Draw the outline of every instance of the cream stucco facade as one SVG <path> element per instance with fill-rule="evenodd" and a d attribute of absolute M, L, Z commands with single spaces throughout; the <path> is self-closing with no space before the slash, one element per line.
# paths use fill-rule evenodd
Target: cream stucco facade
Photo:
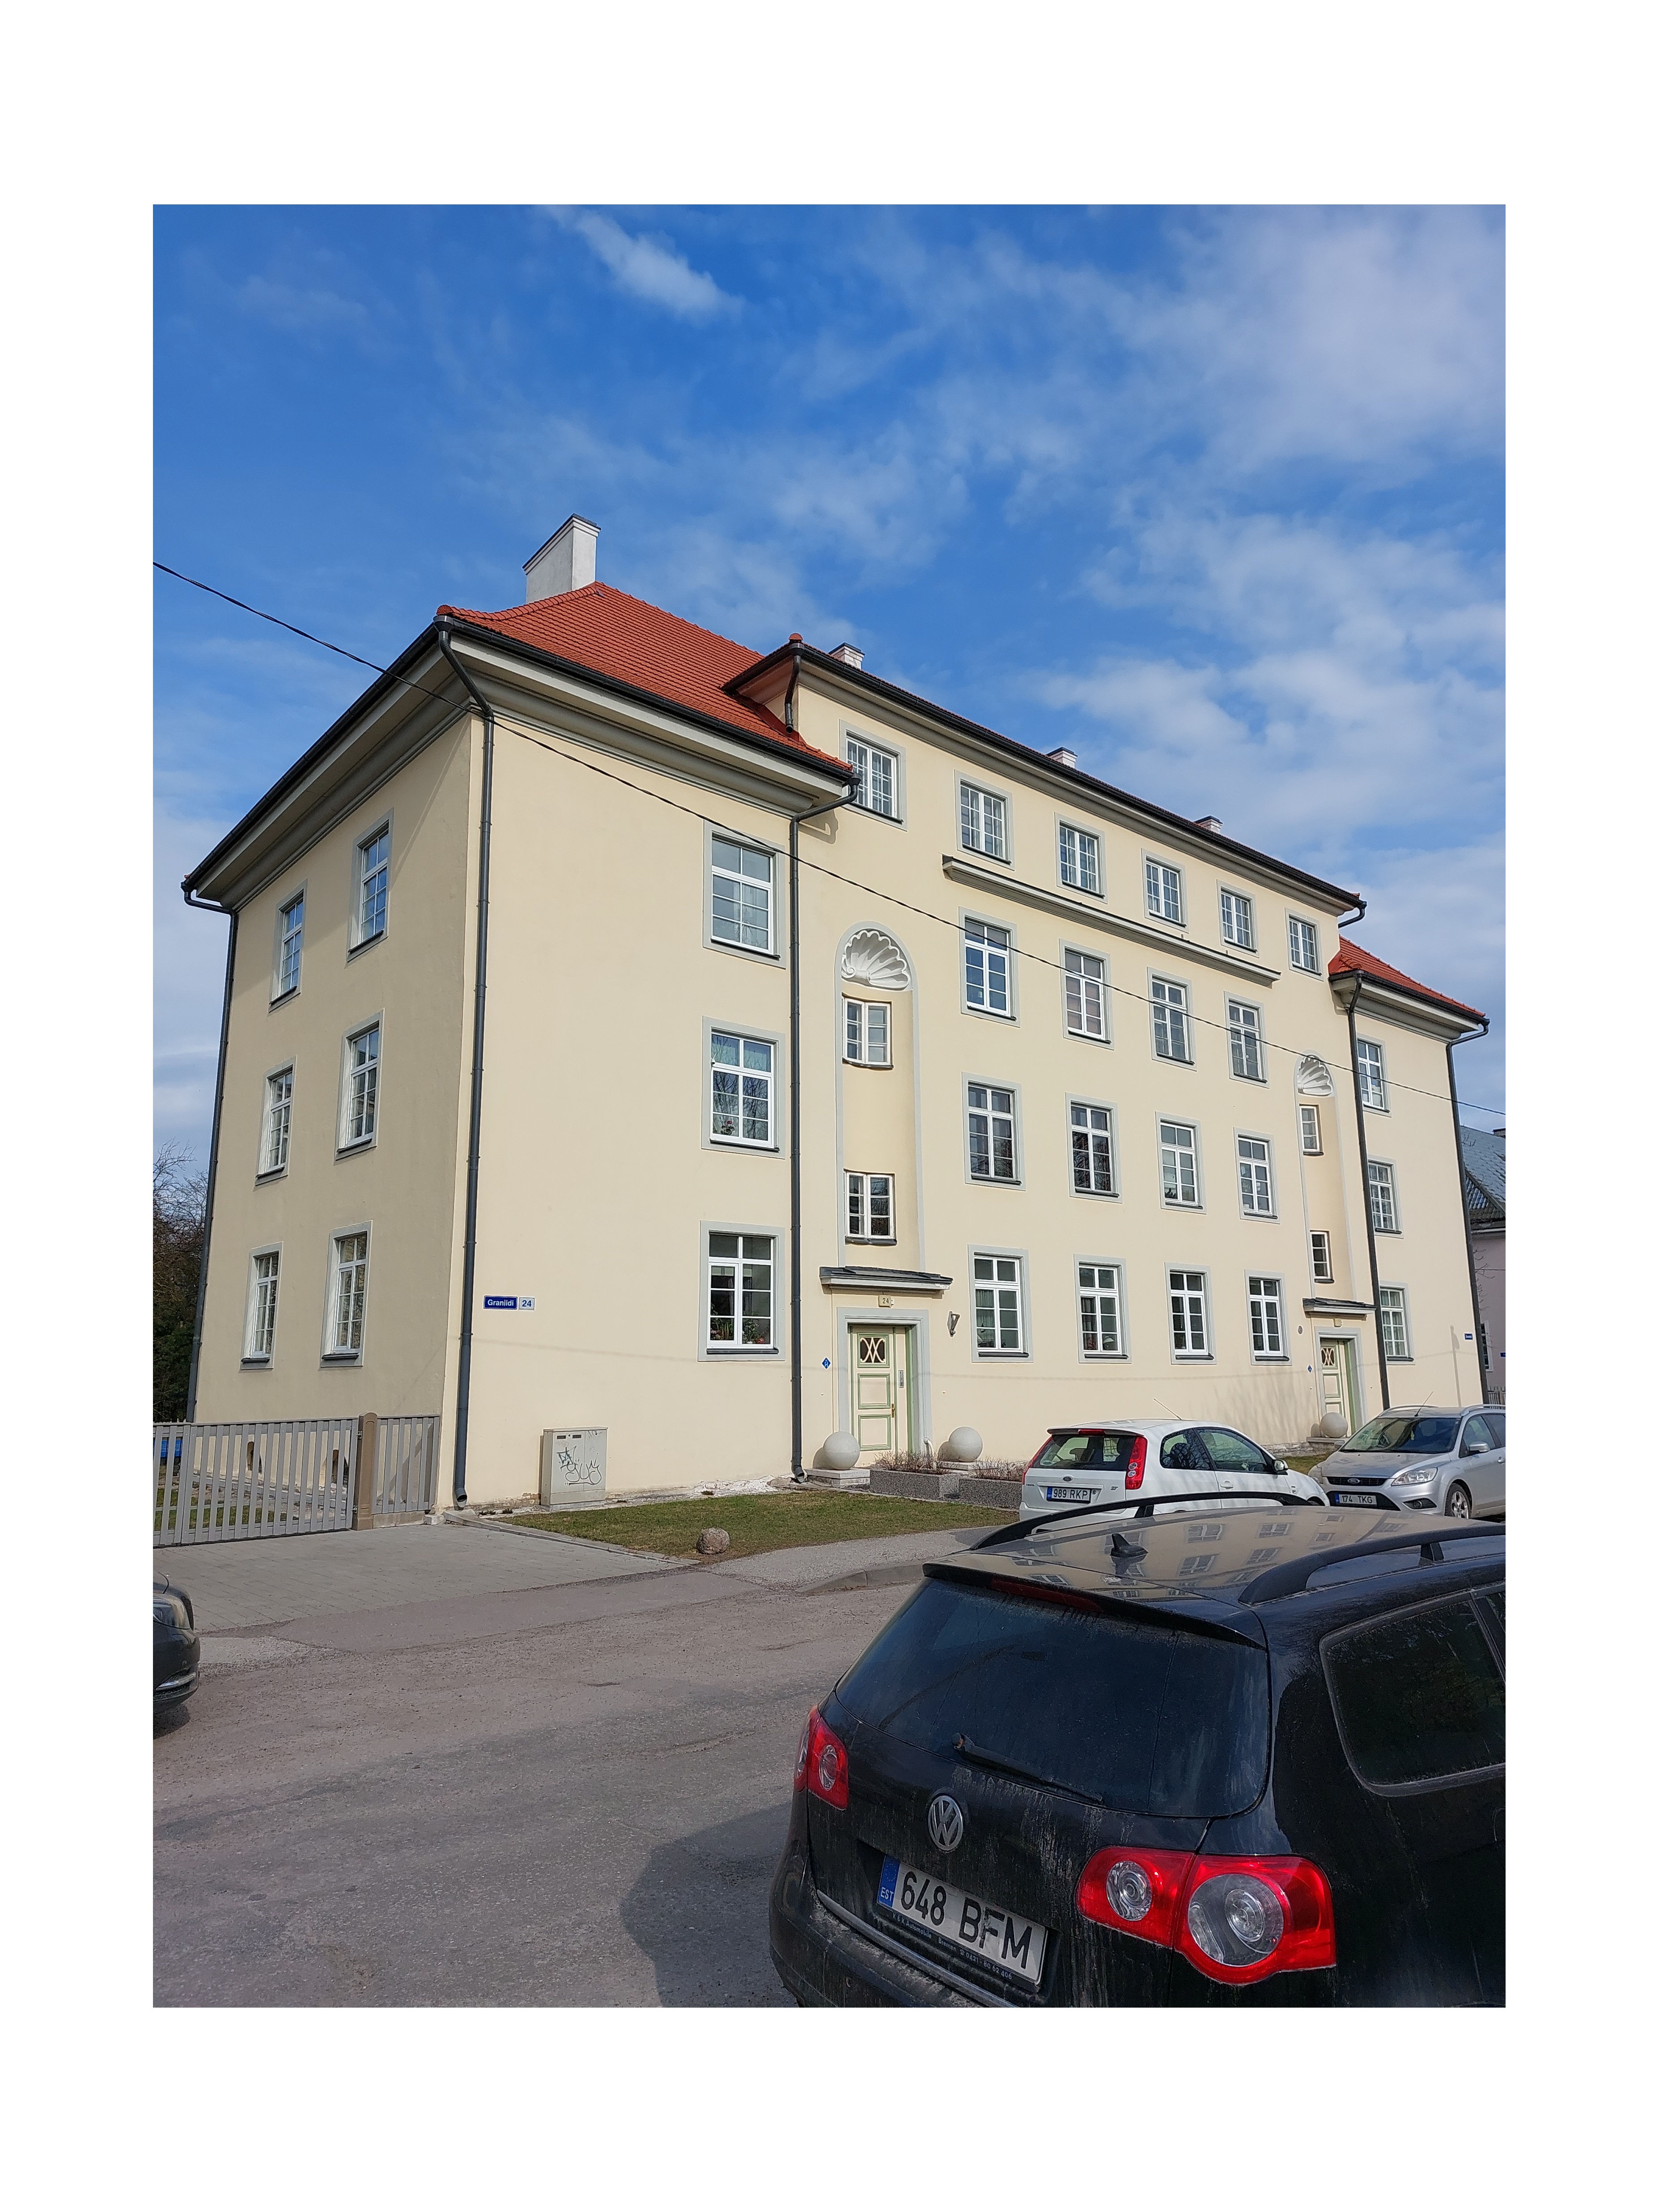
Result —
<path fill-rule="evenodd" d="M 1349 895 L 904 695 L 834 655 L 784 648 L 744 679 L 749 699 L 779 719 L 778 741 L 670 702 L 667 684 L 622 684 L 459 618 L 426 635 L 196 872 L 193 893 L 235 914 L 196 1418 L 441 1411 L 448 1467 L 460 1380 L 487 705 L 491 710 L 487 965 L 467 1440 L 467 1491 L 476 1502 L 535 1492 L 546 1431 L 605 1431 L 610 1492 L 779 1476 L 792 1462 L 792 1169 L 799 1167 L 800 1433 L 808 1467 L 830 1434 L 863 1428 L 864 1455 L 978 1429 L 988 1457 L 1024 1460 L 1049 1424 L 1106 1416 L 1218 1417 L 1277 1446 L 1309 1436 L 1333 1401 L 1355 1424 L 1382 1404 L 1347 1018 L 1381 1054 L 1381 1103 L 1364 1111 L 1364 1144 L 1391 1190 L 1376 1235 L 1378 1278 L 1389 1293 L 1393 1401 L 1459 1403 L 1480 1395 L 1445 1047 L 1477 1019 L 1412 986 L 1328 972 Z M 724 1337 L 726 1267 L 747 1279 L 750 1345 Z M 799 912 L 789 911 L 789 818 L 829 807 L 799 826 Z M 799 1151 L 790 1148 L 791 1019 L 798 1019 Z M 848 800 L 848 758 L 885 812 Z M 286 1151 L 277 1165 L 270 1132 L 286 1075 Z M 282 962 L 301 896 L 297 988 Z M 374 1094 L 365 1116 L 359 1063 L 374 1036 Z M 860 1022 L 863 1060 L 848 1057 L 848 999 Z"/>

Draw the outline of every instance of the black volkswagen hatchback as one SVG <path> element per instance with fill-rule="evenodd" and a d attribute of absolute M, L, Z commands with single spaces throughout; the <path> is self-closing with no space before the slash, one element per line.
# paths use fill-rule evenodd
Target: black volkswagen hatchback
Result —
<path fill-rule="evenodd" d="M 927 1571 L 922 1585 L 806 1722 L 796 1764 L 793 1821 L 769 1902 L 772 1958 L 801 2003 L 838 2005 L 1493 2005 L 1504 2001 L 1504 1531 L 1433 1516 L 1401 1518 L 1231 1492 L 1060 1515 L 1005 1528 Z"/>

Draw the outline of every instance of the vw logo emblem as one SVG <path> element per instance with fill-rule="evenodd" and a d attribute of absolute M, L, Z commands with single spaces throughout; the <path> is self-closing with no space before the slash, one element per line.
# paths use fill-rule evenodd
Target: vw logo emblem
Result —
<path fill-rule="evenodd" d="M 940 1793 L 933 1797 L 929 1805 L 927 1816 L 928 1832 L 934 1845 L 944 1854 L 952 1852 L 961 1842 L 964 1829 L 964 1815 L 959 1804 L 947 1794 Z"/>

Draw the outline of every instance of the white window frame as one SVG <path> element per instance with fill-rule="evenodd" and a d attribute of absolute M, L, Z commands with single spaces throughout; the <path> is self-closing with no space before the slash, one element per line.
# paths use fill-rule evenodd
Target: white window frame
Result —
<path fill-rule="evenodd" d="M 766 1225 L 708 1221 L 699 1224 L 699 1356 L 701 1359 L 770 1358 L 781 1356 L 785 1315 L 778 1291 L 785 1240 L 780 1230 Z M 766 1265 L 769 1271 L 768 1285 L 769 1342 L 748 1344 L 742 1340 L 743 1270 L 745 1265 Z M 713 1334 L 714 1269 L 735 1264 L 738 1273 L 732 1287 L 737 1303 L 733 1313 L 734 1337 L 730 1340 L 715 1339 Z M 716 1237 L 738 1238 L 738 1251 L 733 1255 L 714 1255 L 710 1240 Z M 765 1261 L 744 1250 L 744 1240 L 765 1241 L 769 1249 Z"/>
<path fill-rule="evenodd" d="M 1318 1283 L 1332 1284 L 1335 1281 L 1333 1243 L 1330 1231 L 1310 1231 L 1310 1260 L 1312 1281 Z M 1322 1272 L 1320 1264 L 1322 1247 L 1325 1263 Z"/>
<path fill-rule="evenodd" d="M 1301 915 L 1287 913 L 1287 955 L 1290 966 L 1300 972 L 1317 975 L 1320 971 L 1318 927 L 1316 923 Z M 1297 952 L 1304 941 L 1301 933 L 1306 933 L 1306 947 L 1310 955 L 1306 960 L 1298 958 Z"/>
<path fill-rule="evenodd" d="M 1246 1279 L 1246 1294 L 1252 1361 L 1261 1364 L 1288 1364 L 1290 1357 L 1286 1329 L 1286 1313 L 1282 1277 L 1250 1273 Z M 1276 1336 L 1276 1344 L 1268 1340 Z"/>
<path fill-rule="evenodd" d="M 1198 1124 L 1176 1115 L 1161 1115 L 1156 1119 L 1155 1128 L 1158 1152 L 1158 1173 L 1161 1202 L 1166 1207 L 1188 1213 L 1204 1209 L 1204 1189 L 1202 1178 L 1200 1134 Z M 1165 1195 L 1164 1153 L 1167 1149 L 1179 1155 L 1189 1152 L 1193 1168 L 1194 1196 L 1191 1200 Z M 1166 1127 L 1186 1131 L 1191 1139 L 1190 1147 L 1171 1143 L 1166 1146 L 1164 1133 Z M 1178 1188 L 1181 1181 L 1178 1166 L 1176 1179 Z"/>
<path fill-rule="evenodd" d="M 780 1152 L 778 1122 L 780 1041 L 775 1035 L 736 1024 L 723 1024 L 710 1020 L 704 1023 L 705 1110 L 705 1141 L 710 1148 L 765 1154 Z M 738 1078 L 737 1088 L 738 1133 L 724 1133 L 717 1130 L 716 1075 L 723 1070 L 734 1072 Z M 743 1134 L 746 1081 L 763 1079 L 767 1107 L 767 1136 L 763 1139 Z M 738 1050 L 738 1060 L 717 1061 L 714 1054 L 716 1038 L 735 1042 Z M 747 1066 L 745 1048 L 764 1047 L 770 1058 L 765 1070 Z"/>
<path fill-rule="evenodd" d="M 1059 881 L 1063 887 L 1083 896 L 1103 899 L 1105 894 L 1102 840 L 1098 832 L 1062 817 L 1057 821 L 1057 860 Z M 1075 858 L 1075 872 L 1068 873 L 1068 840 Z M 1092 882 L 1085 880 L 1091 853 L 1092 856 Z"/>
<path fill-rule="evenodd" d="M 292 1140 L 292 1115 L 295 1062 L 291 1059 L 268 1071 L 264 1079 L 256 1176 L 257 1181 L 276 1180 L 287 1174 Z M 277 1123 L 276 1109 L 281 1108 L 281 1158 L 272 1157 L 276 1149 L 272 1140 Z M 286 1079 L 287 1091 L 280 1100 L 274 1097 L 274 1089 Z"/>
<path fill-rule="evenodd" d="M 1225 1001 L 1230 1073 L 1233 1079 L 1264 1085 L 1267 1081 L 1267 1049 L 1261 1006 L 1230 994 Z M 1253 1056 L 1256 1071 L 1251 1073 L 1249 1064 Z"/>
<path fill-rule="evenodd" d="M 844 1216 L 846 1241 L 850 1243 L 892 1244 L 897 1243 L 895 1222 L 895 1179 L 890 1171 L 847 1170 L 844 1178 Z M 886 1230 L 877 1230 L 877 1184 L 885 1184 Z"/>
<path fill-rule="evenodd" d="M 1195 1066 L 1190 985 L 1179 979 L 1149 971 L 1148 984 L 1149 1014 L 1154 1056 L 1167 1064 L 1190 1066 Z M 1170 1016 L 1177 1016 L 1179 1030 L 1187 1048 L 1183 1054 L 1164 1050 L 1160 1047 L 1160 1034 L 1167 1039 L 1173 1037 L 1175 1027 Z M 1159 993 L 1179 993 L 1179 1000 L 1160 999 Z"/>
<path fill-rule="evenodd" d="M 963 910 L 960 916 L 962 1006 L 964 1012 L 1000 1022 L 1013 1022 L 1018 1018 L 1016 993 L 1017 951 L 1016 933 L 1011 925 L 998 919 Z M 1006 1006 L 1000 1009 L 989 1003 L 993 981 L 992 957 L 1000 952 L 1004 961 L 1003 987 Z M 978 947 L 988 1003 L 976 1004 L 971 995 L 971 951 Z M 984 937 L 974 937 L 974 931 L 997 932 L 1005 941 L 999 946 Z"/>
<path fill-rule="evenodd" d="M 1012 866 L 1012 810 L 1010 793 L 974 778 L 958 775 L 957 781 L 957 840 L 961 850 L 981 860 L 992 860 L 1006 866 Z M 976 826 L 982 834 L 987 820 L 983 802 L 988 799 L 1000 810 L 1002 850 L 999 853 L 985 843 L 970 842 L 969 830 Z"/>
<path fill-rule="evenodd" d="M 1073 1300 L 1078 1335 L 1078 1357 L 1083 1362 L 1123 1361 L 1128 1359 L 1127 1303 L 1124 1290 L 1124 1269 L 1121 1262 L 1079 1255 L 1073 1264 Z M 1088 1328 L 1084 1311 L 1085 1299 L 1097 1300 L 1096 1336 L 1104 1334 L 1099 1326 L 1098 1302 L 1103 1297 L 1111 1298 L 1115 1310 L 1115 1345 L 1110 1348 L 1090 1348 L 1087 1342 Z M 1088 1269 L 1096 1279 L 1086 1285 L 1083 1280 L 1083 1271 Z M 1108 1273 L 1112 1279 L 1109 1287 L 1100 1283 L 1100 1275 Z"/>
<path fill-rule="evenodd" d="M 275 939 L 270 1004 L 274 1006 L 296 995 L 301 987 L 303 963 L 305 915 L 308 886 L 302 883 L 278 903 L 276 913 Z M 294 939 L 294 981 L 285 986 L 283 981 L 286 951 L 291 935 Z M 287 926 L 288 919 L 296 907 L 301 910 L 298 928 L 290 932 Z"/>
<path fill-rule="evenodd" d="M 1183 868 L 1150 852 L 1143 852 L 1143 889 L 1148 916 L 1174 927 L 1186 927 L 1187 902 Z M 1175 912 L 1169 911 L 1169 878 L 1174 878 Z"/>
<path fill-rule="evenodd" d="M 393 817 L 389 811 L 366 832 L 357 836 L 353 846 L 351 902 L 348 957 L 382 941 L 389 930 L 391 864 L 393 848 Z M 364 903 L 371 876 L 383 867 L 386 874 L 385 895 L 381 902 L 380 925 L 372 933 L 365 930 Z M 370 871 L 368 863 L 371 849 L 383 836 L 386 841 L 385 860 Z"/>
<path fill-rule="evenodd" d="M 1066 1119 L 1070 1187 L 1073 1196 L 1118 1199 L 1121 1195 L 1116 1111 L 1109 1103 L 1083 1097 L 1067 1096 Z M 1079 1188 L 1076 1177 L 1078 1149 L 1076 1139 L 1080 1133 L 1087 1137 L 1091 1179 L 1088 1188 Z M 1108 1171 L 1106 1185 L 1097 1189 L 1092 1180 L 1097 1138 L 1104 1134 Z M 1076 1117 L 1080 1115 L 1105 1116 L 1104 1131 L 1097 1127 L 1091 1120 L 1079 1128 Z"/>
<path fill-rule="evenodd" d="M 1218 886 L 1218 911 L 1222 942 L 1241 951 L 1252 951 L 1256 950 L 1255 912 L 1254 897 L 1230 885 Z"/>
<path fill-rule="evenodd" d="M 1384 1358 L 1391 1364 L 1412 1361 L 1413 1356 L 1406 1288 L 1397 1285 L 1379 1285 L 1378 1322 Z"/>
<path fill-rule="evenodd" d="M 331 1231 L 329 1241 L 322 1358 L 325 1366 L 361 1365 L 363 1362 L 367 1334 L 367 1297 L 373 1250 L 372 1225 L 365 1221 Z M 337 1349 L 335 1342 L 339 1333 L 341 1286 L 341 1246 L 349 1240 L 361 1237 L 364 1241 L 361 1260 L 351 1263 L 362 1267 L 359 1297 L 358 1345 Z"/>
<path fill-rule="evenodd" d="M 966 1179 L 978 1188 L 1020 1188 L 1024 1182 L 1019 1085 L 970 1076 L 963 1077 L 963 1128 Z M 972 1115 L 981 1112 L 987 1116 L 991 1159 L 995 1159 L 995 1132 L 988 1124 L 1002 1114 L 991 1102 L 999 1096 L 1006 1096 L 1010 1101 L 1012 1176 L 977 1175 L 974 1170 Z M 987 1103 L 983 1107 L 975 1104 L 972 1095 L 976 1090 L 986 1092 Z"/>
<path fill-rule="evenodd" d="M 778 964 L 780 885 L 777 850 L 760 840 L 731 837 L 705 824 L 704 941 L 707 948 L 754 960 Z M 715 887 L 717 879 L 754 887 L 761 881 L 757 876 L 716 859 L 716 848 L 724 846 L 763 860 L 767 865 L 765 910 L 767 932 L 765 945 L 750 944 L 715 933 Z M 744 927 L 744 908 L 739 896 L 738 927 Z"/>
<path fill-rule="evenodd" d="M 851 803 L 862 812 L 888 822 L 903 822 L 902 763 L 901 755 L 890 746 L 865 736 L 861 732 L 843 726 L 842 735 L 843 757 L 850 766 L 861 769 L 856 793 Z M 870 804 L 866 795 L 866 788 L 874 788 L 881 779 L 869 775 L 866 764 L 878 759 L 888 763 L 888 785 L 892 804 L 887 809 Z M 856 756 L 865 756 L 862 763 Z"/>
<path fill-rule="evenodd" d="M 241 1365 L 267 1367 L 274 1363 L 275 1336 L 280 1307 L 282 1248 L 280 1243 L 254 1248 L 250 1255 Z M 259 1264 L 267 1260 L 274 1263 L 267 1278 L 261 1278 Z M 263 1350 L 258 1347 L 262 1322 L 264 1326 L 265 1343 Z M 261 1294 L 268 1281 L 270 1292 L 268 1302 Z"/>
<path fill-rule="evenodd" d="M 1311 1157 L 1322 1155 L 1322 1132 L 1317 1103 L 1302 1103 L 1298 1104 L 1298 1127 L 1300 1151 L 1305 1156 Z"/>
<path fill-rule="evenodd" d="M 1027 1254 L 1006 1249 L 972 1247 L 969 1255 L 969 1340 L 972 1358 L 994 1361 L 1030 1358 L 1029 1301 L 1026 1295 Z M 987 1346 L 980 1341 L 981 1290 L 988 1286 L 980 1275 L 981 1264 L 988 1264 L 993 1271 L 988 1284 L 991 1291 L 994 1333 L 1000 1341 Z M 1007 1306 L 1002 1295 L 1011 1282 L 1014 1293 L 1014 1325 L 1018 1341 L 1012 1345 L 1000 1342 Z M 1012 1277 L 1000 1272 L 1012 1267 Z"/>
<path fill-rule="evenodd" d="M 1109 1000 L 1111 972 L 1106 957 L 1081 946 L 1062 943 L 1062 1008 L 1066 1035 L 1081 1041 L 1108 1045 L 1112 1042 Z M 1079 1014 L 1086 1025 L 1091 988 L 1098 992 L 1098 1030 L 1074 1024 L 1073 1018 L 1074 995 Z M 1085 968 L 1073 969 L 1073 961 L 1094 963 L 1100 970 L 1098 976 L 1091 975 Z"/>
<path fill-rule="evenodd" d="M 1367 1162 L 1367 1196 L 1370 1223 L 1375 1235 L 1395 1235 L 1401 1233 L 1399 1193 L 1394 1162 L 1372 1158 Z M 1386 1188 L 1392 1218 L 1387 1223 L 1377 1221 L 1375 1198 L 1376 1188 Z M 1376 1182 L 1380 1173 L 1381 1183 Z"/>
<path fill-rule="evenodd" d="M 368 1150 L 378 1144 L 382 1100 L 380 1086 L 384 1060 L 384 1018 L 378 1013 L 349 1029 L 343 1038 L 337 1140 L 337 1157 Z M 351 1135 L 358 1070 L 354 1064 L 354 1051 L 360 1041 L 372 1035 L 376 1041 L 374 1059 L 364 1065 L 371 1079 L 363 1085 L 369 1100 L 370 1125 L 361 1135 Z"/>
<path fill-rule="evenodd" d="M 1272 1140 L 1256 1131 L 1235 1131 L 1235 1162 L 1241 1217 L 1250 1220 L 1277 1218 L 1277 1190 Z M 1267 1200 L 1265 1207 L 1254 1204 L 1254 1198 L 1265 1181 Z M 1244 1146 L 1261 1147 L 1261 1158 L 1245 1156 Z"/>
<path fill-rule="evenodd" d="M 1182 1364 L 1212 1361 L 1214 1356 L 1212 1325 L 1207 1270 L 1170 1266 L 1164 1270 L 1166 1323 L 1172 1361 Z M 1175 1304 L 1177 1297 L 1187 1302 L 1196 1298 L 1201 1344 L 1195 1348 L 1192 1346 L 1191 1305 L 1186 1305 L 1178 1326 Z M 1189 1340 L 1183 1349 L 1180 1340 L 1183 1335 Z M 1180 1289 L 1176 1288 L 1176 1277 L 1182 1279 Z"/>
<path fill-rule="evenodd" d="M 1389 1112 L 1387 1078 L 1383 1048 L 1379 1040 L 1358 1036 L 1356 1039 L 1356 1064 L 1362 1103 L 1367 1111 L 1382 1113 Z"/>
<path fill-rule="evenodd" d="M 888 1070 L 892 1065 L 892 1002 L 883 1000 L 864 1000 L 844 994 L 842 1032 L 842 1058 L 848 1064 Z M 883 1048 L 878 1057 L 872 1049 L 872 1030 L 878 1027 L 881 1030 Z M 878 1012 L 883 1017 L 878 1024 L 872 1022 L 872 1015 Z"/>

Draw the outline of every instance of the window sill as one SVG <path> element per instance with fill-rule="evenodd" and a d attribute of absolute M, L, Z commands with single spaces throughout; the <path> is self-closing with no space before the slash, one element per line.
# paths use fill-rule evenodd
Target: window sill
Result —
<path fill-rule="evenodd" d="M 368 1136 L 352 1142 L 337 1146 L 337 1159 L 354 1156 L 374 1148 L 377 1140 L 377 1136 Z"/>
<path fill-rule="evenodd" d="M 739 1358 L 763 1358 L 781 1356 L 781 1346 L 771 1346 L 708 1345 L 704 1348 L 704 1356 L 709 1358 L 735 1357 Z"/>
<path fill-rule="evenodd" d="M 1397 1354 L 1390 1352 L 1384 1355 L 1389 1365 L 1413 1364 L 1414 1356 L 1410 1354 Z"/>
<path fill-rule="evenodd" d="M 1115 1201 L 1121 1199 L 1121 1193 L 1115 1190 L 1100 1190 L 1080 1188 L 1074 1185 L 1072 1194 L 1085 1198 Z"/>
<path fill-rule="evenodd" d="M 322 1355 L 321 1364 L 333 1366 L 362 1366 L 362 1356 L 361 1351 L 345 1352 L 326 1352 Z"/>
<path fill-rule="evenodd" d="M 388 932 L 383 928 L 372 937 L 365 939 L 349 948 L 347 956 L 348 963 L 385 940 Z"/>
<path fill-rule="evenodd" d="M 1067 894 L 1077 897 L 1096 901 L 1103 906 L 1105 902 L 1105 893 L 1101 890 L 1068 882 L 1062 877 L 1060 880 L 1060 888 Z"/>
<path fill-rule="evenodd" d="M 763 1144 L 744 1139 L 721 1136 L 711 1133 L 708 1141 L 711 1148 L 741 1153 L 777 1156 L 782 1148 L 777 1144 Z"/>
<path fill-rule="evenodd" d="M 1154 1056 L 1161 1064 L 1168 1066 L 1192 1068 L 1195 1067 L 1195 1060 L 1190 1057 L 1181 1057 L 1158 1053 L 1155 1047 Z"/>
<path fill-rule="evenodd" d="M 1187 1353 L 1176 1352 L 1172 1354 L 1172 1360 L 1177 1364 L 1213 1364 L 1214 1355 L 1208 1353 Z"/>
<path fill-rule="evenodd" d="M 1160 1202 L 1165 1210 L 1196 1213 L 1205 1210 L 1202 1201 L 1186 1201 L 1170 1199 L 1166 1196 Z"/>
<path fill-rule="evenodd" d="M 1114 1040 L 1109 1036 L 1102 1035 L 1097 1036 L 1084 1030 L 1076 1030 L 1068 1026 L 1065 1032 L 1068 1039 L 1101 1046 L 1111 1047 Z"/>
<path fill-rule="evenodd" d="M 902 828 L 905 825 L 902 815 L 889 813 L 878 808 L 866 805 L 856 800 L 849 802 L 850 810 L 863 814 L 867 817 L 887 823 L 891 826 Z"/>
<path fill-rule="evenodd" d="M 1230 1069 L 1231 1079 L 1244 1082 L 1262 1088 L 1267 1087 L 1268 1079 L 1265 1074 L 1254 1076 L 1242 1073 L 1236 1069 Z"/>
<path fill-rule="evenodd" d="M 1079 1356 L 1085 1362 L 1114 1362 L 1127 1363 L 1129 1357 L 1127 1352 L 1085 1352 Z"/>
<path fill-rule="evenodd" d="M 242 1369 L 268 1370 L 272 1364 L 271 1356 L 268 1355 L 244 1355 L 240 1363 Z"/>
<path fill-rule="evenodd" d="M 1402 1233 L 1399 1227 L 1385 1228 L 1379 1225 L 1373 1224 L 1374 1233 L 1379 1236 L 1397 1236 Z"/>
<path fill-rule="evenodd" d="M 1241 1218 L 1249 1222 L 1265 1222 L 1270 1224 L 1276 1223 L 1279 1218 L 1276 1213 L 1266 1213 L 1256 1212 L 1241 1212 Z"/>
<path fill-rule="evenodd" d="M 781 965 L 781 957 L 779 951 L 734 943 L 714 937 L 711 933 L 705 940 L 706 949 L 712 949 L 778 966 Z"/>
<path fill-rule="evenodd" d="M 1000 1012 L 994 1008 L 975 1006 L 965 1001 L 961 1010 L 966 1014 L 1010 1023 L 1015 1022 L 1017 1016 L 1012 1010 Z"/>
<path fill-rule="evenodd" d="M 969 1180 L 973 1187 L 1018 1189 L 1023 1188 L 1022 1179 L 1017 1178 L 981 1176 L 970 1174 Z"/>
<path fill-rule="evenodd" d="M 1012 869 L 1012 860 L 1005 855 L 1000 855 L 982 849 L 963 845 L 959 848 L 966 857 L 974 861 L 994 861 L 997 865 Z"/>
<path fill-rule="evenodd" d="M 988 1360 L 1006 1360 L 1026 1359 L 1030 1356 L 1028 1352 L 1008 1350 L 994 1350 L 975 1346 L 973 1354 L 976 1358 Z"/>
<path fill-rule="evenodd" d="M 849 1244 L 857 1244 L 864 1248 L 878 1247 L 894 1248 L 898 1241 L 896 1237 L 868 1237 L 848 1235 L 844 1241 Z"/>
<path fill-rule="evenodd" d="M 261 1171 L 256 1174 L 256 1187 L 276 1182 L 285 1178 L 289 1171 L 286 1164 L 281 1167 Z"/>
<path fill-rule="evenodd" d="M 270 1009 L 274 1010 L 297 997 L 301 987 L 297 984 L 287 991 L 280 994 L 271 999 L 270 1002 Z"/>
<path fill-rule="evenodd" d="M 892 1072 L 892 1061 L 880 1062 L 854 1059 L 843 1054 L 842 1065 L 848 1066 L 856 1067 L 872 1072 Z"/>
<path fill-rule="evenodd" d="M 1291 1364 L 1289 1354 L 1275 1354 L 1253 1353 L 1252 1358 L 1254 1364 L 1282 1364 L 1288 1365 Z"/>

